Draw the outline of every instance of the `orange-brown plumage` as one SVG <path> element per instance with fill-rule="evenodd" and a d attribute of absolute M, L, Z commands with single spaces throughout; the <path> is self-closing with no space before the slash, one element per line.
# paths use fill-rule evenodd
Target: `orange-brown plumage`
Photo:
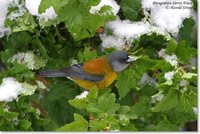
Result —
<path fill-rule="evenodd" d="M 82 80 L 77 78 L 73 78 L 76 83 L 80 86 L 88 90 L 92 88 L 93 86 L 97 86 L 98 89 L 101 89 L 107 87 L 116 79 L 117 75 L 115 71 L 113 71 L 113 70 L 107 59 L 107 57 L 99 57 L 101 58 L 94 59 L 84 63 L 83 66 L 83 70 L 88 73 L 94 75 L 103 75 L 104 77 L 104 79 L 98 82 L 93 82 Z"/>

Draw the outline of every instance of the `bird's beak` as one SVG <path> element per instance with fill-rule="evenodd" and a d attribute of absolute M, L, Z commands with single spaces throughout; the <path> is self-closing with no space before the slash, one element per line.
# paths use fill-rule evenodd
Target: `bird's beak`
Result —
<path fill-rule="evenodd" d="M 133 56 L 128 56 L 128 58 L 127 62 L 131 62 L 136 60 L 137 58 Z"/>

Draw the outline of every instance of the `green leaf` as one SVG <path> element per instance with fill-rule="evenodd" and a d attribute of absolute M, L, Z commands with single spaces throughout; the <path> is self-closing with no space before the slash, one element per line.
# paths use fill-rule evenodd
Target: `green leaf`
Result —
<path fill-rule="evenodd" d="M 103 8 L 104 12 L 100 11 L 100 14 L 90 14 L 89 11 L 92 5 L 93 6 L 98 4 L 99 0 L 84 1 L 76 0 L 72 0 L 60 1 L 62 0 L 52 3 L 55 10 L 58 15 L 58 19 L 60 22 L 64 22 L 69 31 L 75 40 L 80 40 L 85 38 L 92 37 L 95 35 L 96 31 L 97 28 L 105 26 L 104 25 L 104 24 L 107 20 L 111 20 L 115 18 L 114 16 L 109 14 L 103 15 L 105 12 L 110 10 L 110 7 L 105 7 Z M 41 5 L 41 9 L 43 6 L 46 7 L 50 6 L 49 5 L 48 3 L 47 6 L 44 4 L 45 5 Z M 106 8 L 107 10 L 104 9 Z"/>
<path fill-rule="evenodd" d="M 175 40 L 173 39 L 171 39 L 168 44 L 166 51 L 166 53 L 170 55 L 176 51 L 177 44 Z"/>
<path fill-rule="evenodd" d="M 25 82 L 21 84 L 23 85 L 21 86 L 25 89 L 23 91 L 22 89 L 22 94 L 25 95 L 30 95 L 34 94 L 34 93 L 37 88 L 37 86 L 35 85 L 31 85 Z"/>
<path fill-rule="evenodd" d="M 99 131 L 103 130 L 107 127 L 108 121 L 106 120 L 90 120 L 90 131 Z"/>
<path fill-rule="evenodd" d="M 82 99 L 76 99 L 70 100 L 68 101 L 70 105 L 71 105 L 78 109 L 84 109 L 87 105 L 88 104 L 86 99 L 84 98 Z"/>
<path fill-rule="evenodd" d="M 75 113 L 74 116 L 74 122 L 67 124 L 66 124 L 63 126 L 55 130 L 58 131 L 88 131 L 88 127 L 89 123 L 86 121 L 88 120 L 86 120 L 80 115 Z"/>
<path fill-rule="evenodd" d="M 123 14 L 125 18 L 130 20 L 135 21 L 140 19 L 141 0 L 133 0 L 135 1 L 129 0 L 122 0 L 121 2 L 121 6 L 123 13 Z"/>
<path fill-rule="evenodd" d="M 158 131 L 175 131 L 179 130 L 179 127 L 173 124 L 169 121 L 168 122 L 167 118 L 165 118 L 162 120 L 156 125 L 155 130 Z"/>
<path fill-rule="evenodd" d="M 179 33 L 181 40 L 184 40 L 188 43 L 192 43 L 192 36 L 194 36 L 192 33 L 194 29 L 195 23 L 195 21 L 191 18 L 186 18 L 183 22 L 183 27 L 180 28 Z"/>
<path fill-rule="evenodd" d="M 133 105 L 131 109 L 132 109 L 133 113 L 134 113 L 138 116 L 148 116 L 146 115 L 150 114 L 150 107 L 151 107 L 150 103 L 150 99 L 144 96 L 141 96 L 139 99 L 139 101 Z"/>
<path fill-rule="evenodd" d="M 184 112 L 192 112 L 194 114 L 193 110 L 192 109 L 193 107 L 197 107 L 197 94 L 193 92 L 193 94 L 191 91 L 190 95 L 186 94 L 187 93 L 182 93 L 180 94 L 179 105 L 177 107 L 177 111 Z"/>
<path fill-rule="evenodd" d="M 112 93 L 108 94 L 110 93 L 105 93 L 100 96 L 99 97 L 97 101 L 98 102 L 90 102 L 86 108 L 88 112 L 94 113 L 98 114 L 103 113 L 113 114 L 119 109 L 120 105 L 116 103 L 115 104 L 116 98 L 115 94 Z"/>
<path fill-rule="evenodd" d="M 196 56 L 197 52 L 196 49 L 191 47 L 187 47 L 187 45 L 185 41 L 181 41 L 183 42 L 178 43 L 177 47 L 176 54 L 180 60 L 184 63 L 188 63 L 188 62 L 192 57 Z"/>
<path fill-rule="evenodd" d="M 52 81 L 50 85 L 48 86 L 50 89 L 50 90 L 41 101 L 40 103 L 46 112 L 48 112 L 48 116 L 55 122 L 59 125 L 59 126 L 64 124 L 65 123 L 71 122 L 73 117 L 72 117 L 75 110 L 68 102 L 68 100 L 75 98 L 75 97 L 78 93 L 77 88 L 73 83 L 69 81 L 65 78 L 66 79 L 60 79 Z"/>
<path fill-rule="evenodd" d="M 50 8 L 50 6 L 51 6 L 57 1 L 55 0 L 41 0 L 40 5 L 38 11 L 40 14 L 46 11 L 46 9 Z"/>
<path fill-rule="evenodd" d="M 22 130 L 29 130 L 31 127 L 32 123 L 30 121 L 26 120 L 21 120 L 19 124 L 19 125 Z"/>
<path fill-rule="evenodd" d="M 126 126 L 123 126 L 119 129 L 122 131 L 137 131 L 137 128 L 132 124 L 130 124 Z"/>
<path fill-rule="evenodd" d="M 126 106 L 121 106 L 121 108 L 117 111 L 121 114 L 122 114 L 131 119 L 136 119 L 139 117 L 135 114 L 137 113 L 133 113 L 135 112 L 130 108 L 132 107 Z"/>
<path fill-rule="evenodd" d="M 136 61 L 135 60 L 134 66 L 135 68 L 134 69 L 137 74 L 141 75 L 141 76 L 149 70 L 151 70 L 154 65 L 156 64 L 155 60 L 152 59 L 147 56 L 143 56 L 143 57 L 139 59 Z"/>
<path fill-rule="evenodd" d="M 12 20 L 8 19 L 6 19 L 5 24 L 5 25 L 10 27 L 13 33 L 14 32 L 18 32 L 16 33 L 23 31 L 28 31 L 33 32 L 35 28 L 36 26 L 37 28 L 37 24 L 34 19 L 32 15 L 27 12 L 25 14 Z"/>
<path fill-rule="evenodd" d="M 161 102 L 160 102 L 154 107 L 152 109 L 153 112 L 157 112 L 161 111 L 164 112 L 162 111 L 167 111 L 177 106 L 179 101 L 178 95 L 176 90 L 172 89 L 168 89 L 170 90 L 165 96 Z"/>
<path fill-rule="evenodd" d="M 79 51 L 78 55 L 78 59 L 81 64 L 83 62 L 86 61 L 93 59 L 97 57 L 96 51 L 94 49 L 92 52 L 90 47 L 85 47 L 84 51 L 83 52 Z"/>
<path fill-rule="evenodd" d="M 135 79 L 133 77 L 133 70 L 126 70 L 122 72 L 121 72 L 118 77 L 117 80 L 118 80 L 116 84 L 116 86 L 118 90 L 120 97 L 122 98 L 132 89 L 130 88 L 134 88 L 136 85 Z"/>

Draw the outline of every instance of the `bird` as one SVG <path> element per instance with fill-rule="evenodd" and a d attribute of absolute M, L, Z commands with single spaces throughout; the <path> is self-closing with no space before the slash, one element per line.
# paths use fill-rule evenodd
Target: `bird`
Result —
<path fill-rule="evenodd" d="M 117 74 L 129 66 L 130 62 L 134 61 L 134 58 L 128 54 L 129 53 L 123 50 L 116 50 L 108 54 L 108 55 L 93 59 L 79 64 L 75 64 L 71 66 L 65 68 L 54 70 L 56 69 L 46 69 L 39 71 L 40 76 L 45 77 L 66 77 L 72 80 L 80 86 L 86 90 L 89 90 L 95 86 L 99 89 L 103 89 L 107 87 L 112 84 L 113 81 L 117 78 Z"/>

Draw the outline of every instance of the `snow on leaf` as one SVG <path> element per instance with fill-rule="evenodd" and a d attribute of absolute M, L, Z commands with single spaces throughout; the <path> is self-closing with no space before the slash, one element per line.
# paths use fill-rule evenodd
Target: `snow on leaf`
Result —
<path fill-rule="evenodd" d="M 9 62 L 13 63 L 16 62 L 20 64 L 25 64 L 28 68 L 32 70 L 37 69 L 35 70 L 39 69 L 44 66 L 46 61 L 42 59 L 37 57 L 32 51 L 29 51 L 25 53 L 21 52 L 20 52 L 16 54 L 12 56 L 14 57 L 9 58 L 8 61 Z"/>
<path fill-rule="evenodd" d="M 38 12 L 39 7 L 41 2 L 41 0 L 33 0 L 35 1 L 31 0 L 25 0 L 25 5 L 28 10 L 30 14 L 37 16 L 41 19 L 45 19 L 43 20 L 48 21 L 50 19 L 52 20 L 56 18 L 57 16 L 57 15 L 54 10 L 55 9 L 51 6 L 50 8 L 46 9 L 46 11 L 44 13 L 40 14 Z"/>
<path fill-rule="evenodd" d="M 166 80 L 170 80 L 173 79 L 174 73 L 174 71 L 170 71 L 172 72 L 166 72 L 164 76 L 164 77 Z"/>
<path fill-rule="evenodd" d="M 87 91 L 82 92 L 80 95 L 79 95 L 74 98 L 79 99 L 87 98 L 85 97 L 87 96 L 89 92 Z"/>
<path fill-rule="evenodd" d="M 37 86 L 35 85 L 31 85 L 25 82 L 26 83 L 21 83 L 17 81 L 17 80 L 12 77 L 5 77 L 7 78 L 3 78 L 3 80 L 0 86 L 0 101 L 4 101 L 9 102 L 17 99 L 20 94 L 27 95 L 32 95 L 35 91 L 37 88 Z"/>
<path fill-rule="evenodd" d="M 6 77 L 8 78 L 4 78 L 0 86 L 0 101 L 5 101 L 7 102 L 17 99 L 18 95 L 21 93 L 22 89 L 23 91 L 22 84 L 17 81 L 13 78 L 11 77 Z"/>
<path fill-rule="evenodd" d="M 119 18 L 115 20 L 107 23 L 106 24 L 106 32 L 100 35 L 100 37 L 102 41 L 101 45 L 105 48 L 109 48 L 112 47 L 118 49 L 129 48 L 132 42 L 136 39 L 145 34 L 151 35 L 153 33 L 157 33 L 158 35 L 162 35 L 167 39 L 169 40 L 170 39 L 170 35 L 169 35 L 165 32 L 159 29 L 159 28 L 152 25 L 148 22 L 143 21 L 133 22 L 129 20 L 120 20 Z M 110 32 L 112 32 L 112 35 L 110 35 Z"/>
<path fill-rule="evenodd" d="M 34 93 L 37 88 L 37 86 L 35 85 L 31 85 L 25 82 L 23 84 L 22 82 L 22 87 L 21 94 L 26 95 L 30 95 L 34 94 Z"/>
<path fill-rule="evenodd" d="M 115 0 L 101 0 L 99 4 L 96 6 L 91 6 L 90 10 L 88 11 L 92 14 L 98 13 L 103 6 L 110 6 L 111 7 L 111 11 L 115 16 L 117 14 L 120 8 L 120 7 L 116 2 Z"/>
<path fill-rule="evenodd" d="M 7 10 L 10 4 L 10 1 L 6 0 L 0 0 L 0 38 L 4 36 L 4 34 L 7 34 L 5 33 L 9 34 L 10 32 L 10 28 L 5 28 L 4 23 L 4 22 L 6 18 Z"/>
<path fill-rule="evenodd" d="M 149 85 L 154 86 L 156 84 L 156 80 L 154 79 L 146 73 L 144 73 L 142 77 L 138 83 L 138 84 L 143 86 L 148 84 Z"/>
<path fill-rule="evenodd" d="M 172 7 L 176 7 L 179 5 L 173 5 L 173 1 L 175 0 L 156 0 L 158 1 L 150 0 L 142 0 L 142 6 L 146 15 L 147 16 L 151 18 L 149 19 L 153 22 L 152 23 L 156 25 L 162 29 L 176 36 L 178 33 L 184 19 L 187 18 L 191 17 L 192 13 L 192 11 L 190 8 L 186 9 L 181 9 L 175 8 L 177 9 L 172 9 Z M 182 3 L 184 1 L 180 0 L 176 0 L 177 4 L 178 2 Z M 185 0 L 184 2 L 188 2 L 190 3 L 193 1 L 189 0 Z M 149 15 L 148 11 L 152 12 Z M 170 8 L 166 8 L 167 5 Z M 192 4 L 189 5 L 192 7 Z"/>
<path fill-rule="evenodd" d="M 177 67 L 178 65 L 178 59 L 176 55 L 174 54 L 170 55 L 166 54 L 166 49 L 161 49 L 158 53 L 159 57 L 162 57 L 163 58 L 173 66 Z"/>

